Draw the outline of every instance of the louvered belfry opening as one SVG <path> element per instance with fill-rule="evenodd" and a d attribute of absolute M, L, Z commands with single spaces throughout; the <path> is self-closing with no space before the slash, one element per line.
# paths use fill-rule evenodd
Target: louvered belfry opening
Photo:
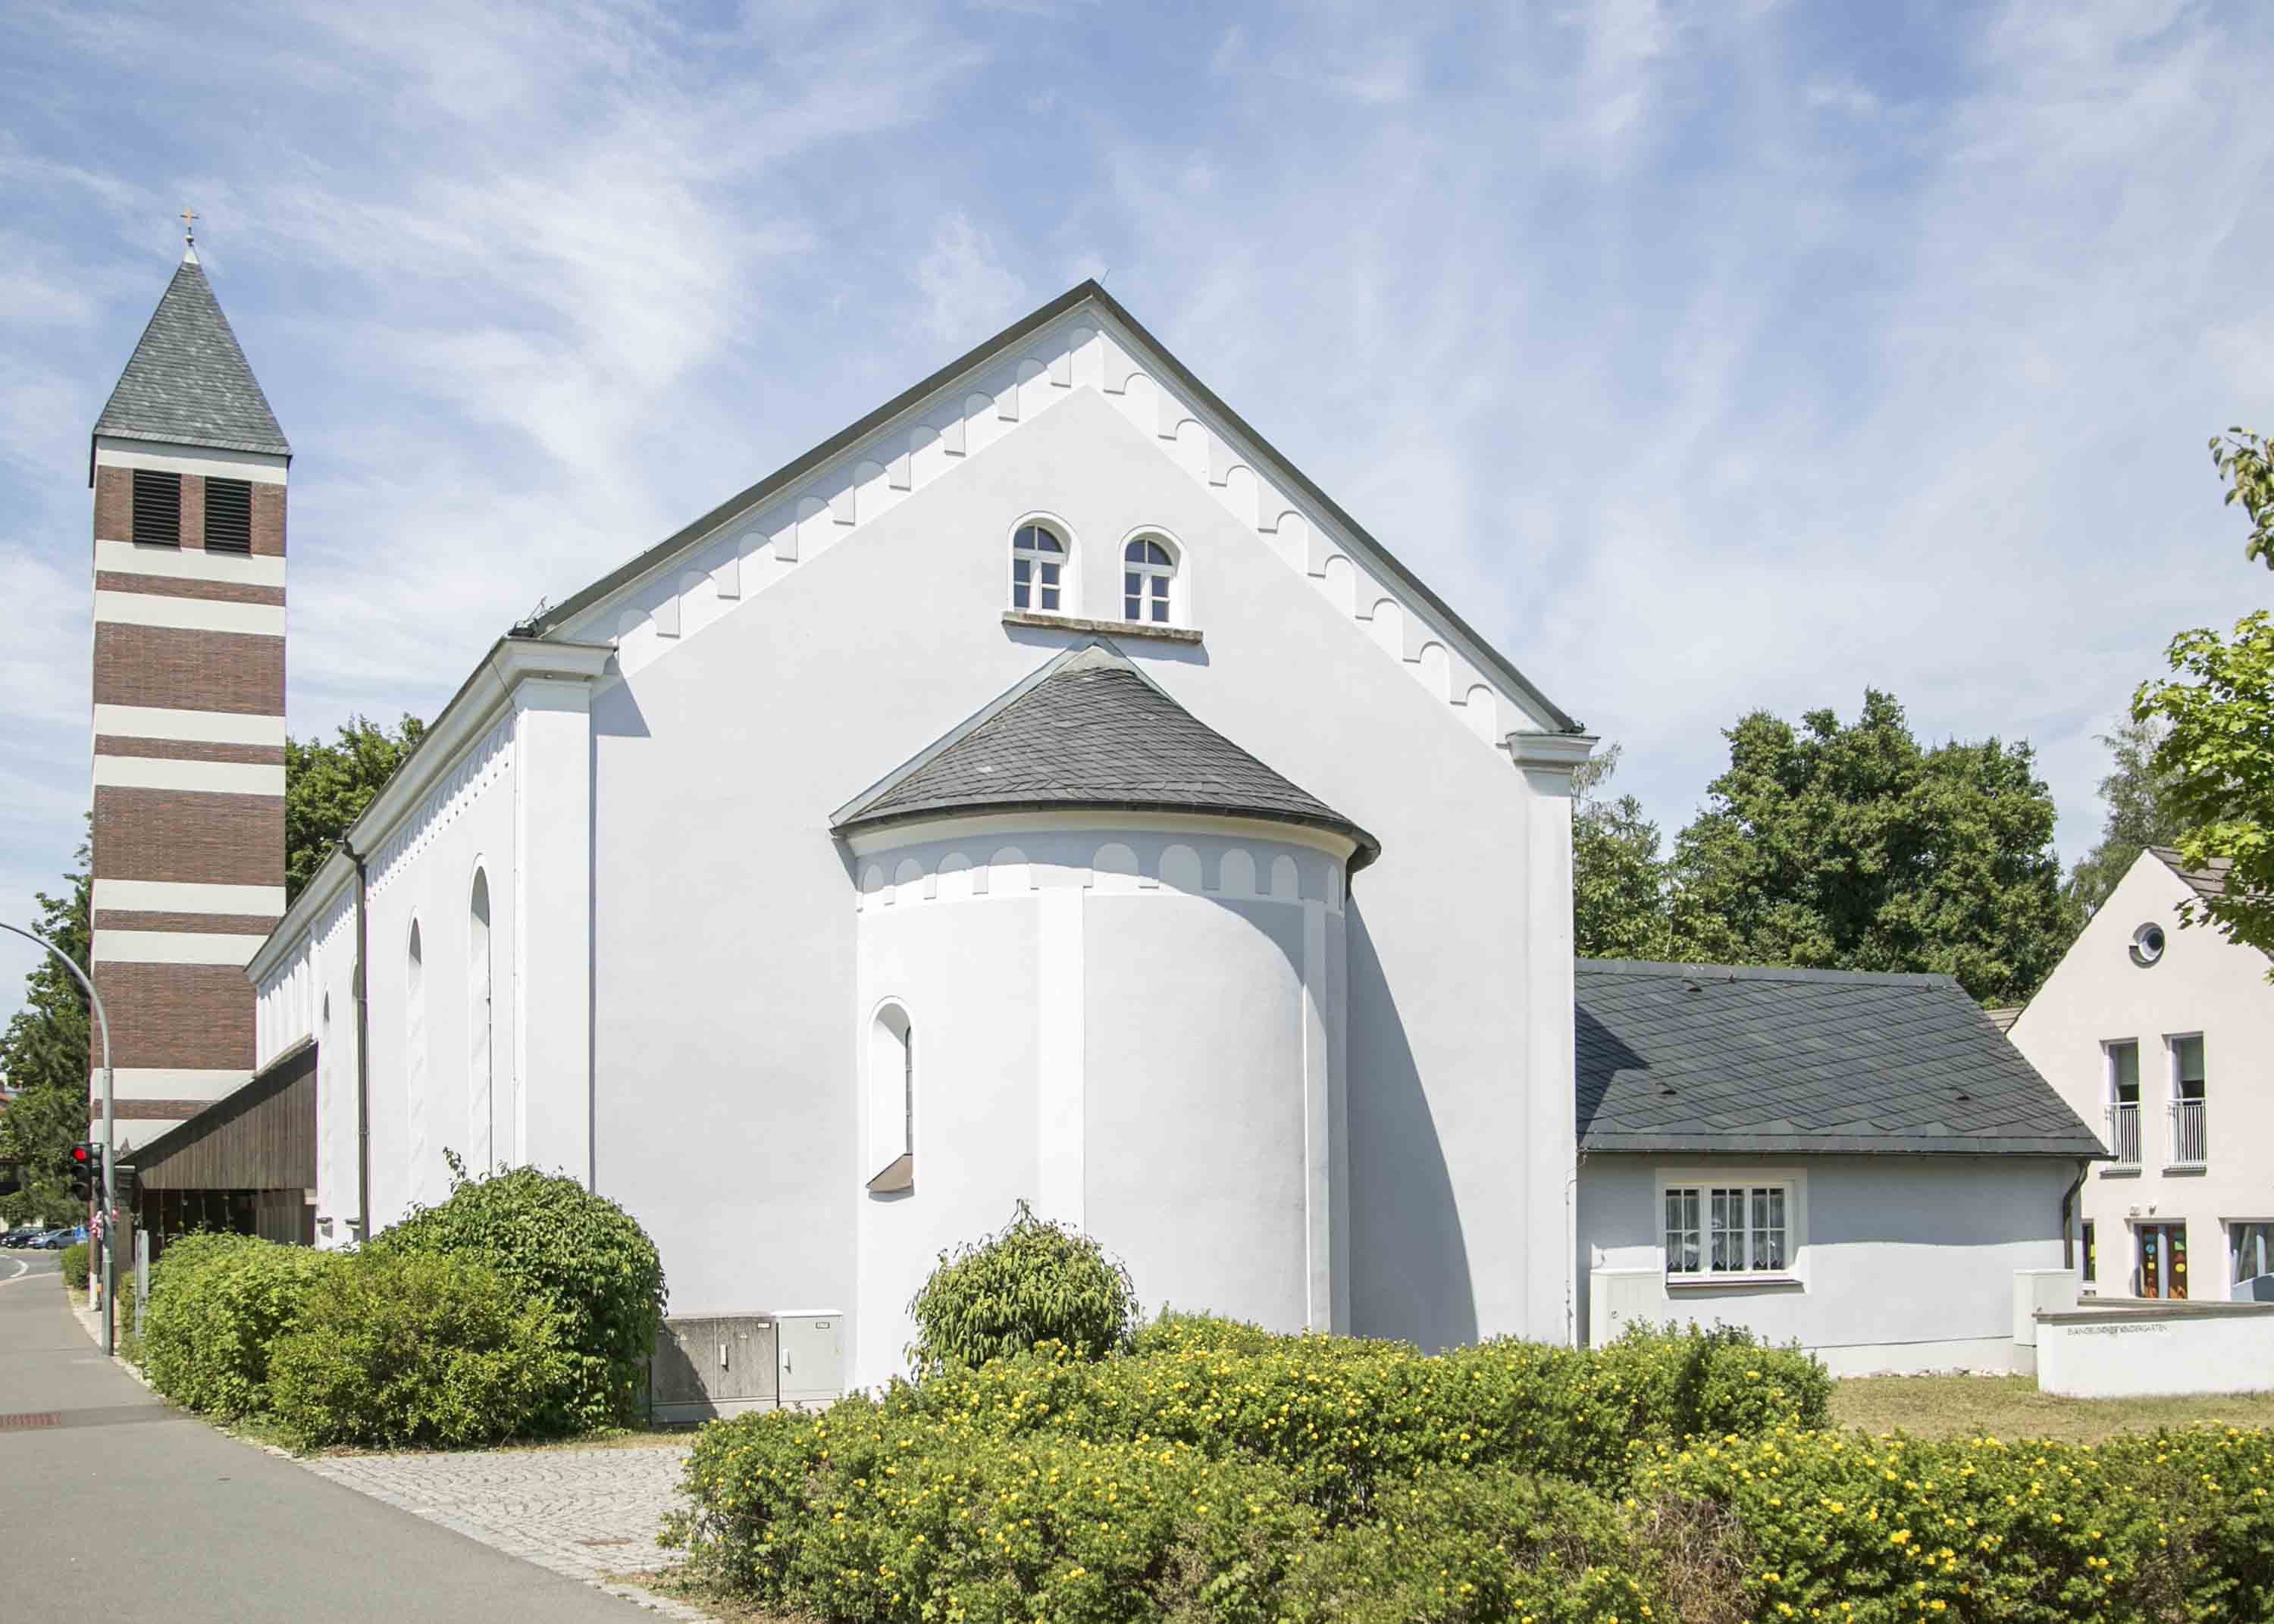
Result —
<path fill-rule="evenodd" d="M 205 486 L 205 544 L 207 550 L 249 553 L 252 546 L 252 484 L 247 481 L 208 477 Z"/>
<path fill-rule="evenodd" d="M 133 470 L 132 492 L 132 540 L 139 544 L 179 545 L 180 538 L 181 477 L 177 473 L 140 469 Z"/>

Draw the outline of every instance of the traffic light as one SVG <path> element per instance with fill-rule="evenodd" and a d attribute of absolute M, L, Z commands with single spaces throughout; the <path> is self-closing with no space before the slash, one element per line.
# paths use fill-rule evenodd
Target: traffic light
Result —
<path fill-rule="evenodd" d="M 86 1142 L 73 1144 L 70 1152 L 71 1170 L 70 1182 L 72 1195 L 76 1199 L 89 1200 L 94 1198 L 102 1184 L 102 1153 L 100 1146 Z"/>

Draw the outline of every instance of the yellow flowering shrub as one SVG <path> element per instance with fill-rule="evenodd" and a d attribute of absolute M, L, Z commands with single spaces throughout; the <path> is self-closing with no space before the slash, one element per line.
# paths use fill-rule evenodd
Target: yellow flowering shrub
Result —
<path fill-rule="evenodd" d="M 1733 1514 L 1750 1543 L 1742 1610 L 1753 1619 L 1814 1618 L 1876 1624 L 1925 1619 L 2022 1624 L 2063 1620 L 2234 1620 L 2274 1619 L 2274 1434 L 2206 1425 L 2185 1431 L 2128 1435 L 2090 1446 L 1984 1439 L 1934 1440 L 1784 1430 L 1659 1448 L 1637 1471 L 1629 1491 L 1638 1506 L 1666 1496 L 1707 1500 Z"/>

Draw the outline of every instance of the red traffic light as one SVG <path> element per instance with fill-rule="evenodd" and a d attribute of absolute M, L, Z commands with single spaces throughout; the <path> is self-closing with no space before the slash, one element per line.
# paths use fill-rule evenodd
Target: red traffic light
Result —
<path fill-rule="evenodd" d="M 71 1147 L 71 1158 L 76 1169 L 91 1169 L 99 1166 L 99 1154 L 95 1147 L 87 1143 L 77 1143 Z"/>

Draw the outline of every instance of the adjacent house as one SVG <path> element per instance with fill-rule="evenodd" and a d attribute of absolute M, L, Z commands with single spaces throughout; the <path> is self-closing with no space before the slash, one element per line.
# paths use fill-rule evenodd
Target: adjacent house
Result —
<path fill-rule="evenodd" d="M 2101 1135 L 2109 1154 L 2082 1192 L 2084 1288 L 2104 1297 L 2274 1301 L 2274 998 L 2267 955 L 2204 926 L 2181 928 L 2181 907 L 2222 893 L 2225 866 L 2191 871 L 2171 848 L 2150 847 L 2141 854 L 2012 1026 L 2009 1039 Z"/>
<path fill-rule="evenodd" d="M 2010 1367 L 2016 1272 L 2074 1267 L 2074 1201 L 2087 1169 L 2105 1154 L 2097 1138 L 1949 976 L 1580 960 L 1577 974 L 1577 1211 L 1583 1322 L 1598 1342 L 1634 1320 L 1743 1324 L 1775 1341 L 1800 1341 L 1838 1374 Z"/>

